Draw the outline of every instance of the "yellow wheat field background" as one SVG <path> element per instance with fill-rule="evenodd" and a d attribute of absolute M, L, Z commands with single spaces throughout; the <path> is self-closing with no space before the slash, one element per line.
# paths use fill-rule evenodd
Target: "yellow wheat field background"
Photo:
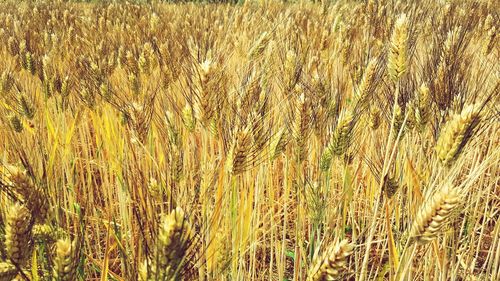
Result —
<path fill-rule="evenodd" d="M 236 3 L 196 3 L 101 1 L 89 3 L 70 1 L 6 1 L 0 3 L 0 281 L 9 280 L 352 280 L 500 280 L 500 108 L 498 23 L 500 18 L 500 5 L 495 1 L 389 1 L 240 1 Z"/>

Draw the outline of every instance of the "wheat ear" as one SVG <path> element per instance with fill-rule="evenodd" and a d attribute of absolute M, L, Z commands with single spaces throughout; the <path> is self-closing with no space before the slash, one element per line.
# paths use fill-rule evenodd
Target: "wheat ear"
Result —
<path fill-rule="evenodd" d="M 23 198 L 27 208 L 30 210 L 36 222 L 42 222 L 46 219 L 49 207 L 47 199 L 45 195 L 41 189 L 35 185 L 29 177 L 22 171 L 16 167 L 10 165 L 9 170 L 10 175 L 9 179 L 14 185 L 16 190 Z"/>
<path fill-rule="evenodd" d="M 325 171 L 329 170 L 334 155 L 340 156 L 346 153 L 351 143 L 352 136 L 353 130 L 353 115 L 347 112 L 342 114 L 338 121 L 337 127 L 335 129 L 321 157 L 320 162 L 320 166 L 321 170 Z"/>
<path fill-rule="evenodd" d="M 416 249 L 417 245 L 424 245 L 435 239 L 443 227 L 454 210 L 458 207 L 460 200 L 459 191 L 447 185 L 434 194 L 427 202 L 422 205 L 418 213 L 410 230 L 409 238 L 400 259 L 401 261 L 394 280 L 404 280 L 405 276 L 411 265 Z"/>
<path fill-rule="evenodd" d="M 407 48 L 408 34 L 407 19 L 405 14 L 403 14 L 396 20 L 390 43 L 390 48 L 388 56 L 388 69 L 390 77 L 395 81 L 399 80 L 400 77 L 406 72 L 407 68 Z"/>
<path fill-rule="evenodd" d="M 12 262 L 19 266 L 23 266 L 29 261 L 33 247 L 32 234 L 33 219 L 28 208 L 19 204 L 15 204 L 8 210 L 5 232 L 6 232 L 5 239 L 5 244 L 7 256 Z"/>
<path fill-rule="evenodd" d="M 297 145 L 298 154 L 299 162 L 302 162 L 307 156 L 308 150 L 308 146 L 307 137 L 309 133 L 311 126 L 310 114 L 311 114 L 309 101 L 303 92 L 301 87 L 296 86 L 296 91 L 301 93 L 297 100 L 297 104 L 295 108 L 295 114 L 293 122 L 293 131 Z"/>
<path fill-rule="evenodd" d="M 14 279 L 17 275 L 18 270 L 16 268 L 12 263 L 8 262 L 0 262 L 0 281 L 10 281 Z"/>
<path fill-rule="evenodd" d="M 247 126 L 242 130 L 237 133 L 233 141 L 232 147 L 227 160 L 228 169 L 231 173 L 235 174 L 239 174 L 245 170 L 245 163 L 250 151 L 251 141 L 252 140 L 250 132 L 251 127 Z"/>
<path fill-rule="evenodd" d="M 460 196 L 457 190 L 447 185 L 432 196 L 430 200 L 426 203 L 424 203 L 419 211 L 410 231 L 410 239 L 421 245 L 428 243 L 437 237 L 440 231 L 447 221 L 452 212 L 459 204 L 460 200 Z"/>
<path fill-rule="evenodd" d="M 348 256 L 351 255 L 354 248 L 353 244 L 348 242 L 348 240 L 343 240 L 340 242 L 334 243 L 327 248 L 323 255 L 319 256 L 313 261 L 313 265 L 310 269 L 308 273 L 307 281 L 320 281 L 333 280 L 339 278 L 346 265 Z"/>
<path fill-rule="evenodd" d="M 57 280 L 64 281 L 68 281 L 75 280 L 76 271 L 78 263 L 78 259 L 76 255 L 76 249 L 77 249 L 75 241 L 72 241 L 68 239 L 61 239 L 56 242 L 56 255 L 54 263 L 54 275 Z"/>
<path fill-rule="evenodd" d="M 140 270 L 140 276 L 142 280 L 181 280 L 182 271 L 181 270 L 186 254 L 192 240 L 193 234 L 192 228 L 185 216 L 184 211 L 178 207 L 167 215 L 162 218 L 157 241 L 157 246 L 155 256 L 149 263 L 149 270 L 147 267 L 147 262 L 143 264 Z"/>
<path fill-rule="evenodd" d="M 371 59 L 373 60 L 370 60 L 364 72 L 363 77 L 355 92 L 355 100 L 359 102 L 361 102 L 365 100 L 371 93 L 374 89 L 374 84 L 376 76 L 377 64 L 377 63 L 376 59 Z"/>
<path fill-rule="evenodd" d="M 463 148 L 472 136 L 475 128 L 478 126 L 481 118 L 479 107 L 473 105 L 469 105 L 463 109 L 461 113 L 453 116 L 446 124 L 440 133 L 435 149 L 439 159 L 445 166 L 451 166 L 459 156 Z"/>

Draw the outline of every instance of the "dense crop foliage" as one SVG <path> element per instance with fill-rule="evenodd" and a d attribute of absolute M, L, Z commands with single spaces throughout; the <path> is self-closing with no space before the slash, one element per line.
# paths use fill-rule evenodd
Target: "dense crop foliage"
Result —
<path fill-rule="evenodd" d="M 335 1 L 287 3 L 268 1 L 247 1 L 239 5 L 142 3 L 85 3 L 48 1 L 1 1 L 0 12 L 0 280 L 454 280 L 500 280 L 500 177 L 499 118 L 500 110 L 498 22 L 500 10 L 497 1 Z"/>

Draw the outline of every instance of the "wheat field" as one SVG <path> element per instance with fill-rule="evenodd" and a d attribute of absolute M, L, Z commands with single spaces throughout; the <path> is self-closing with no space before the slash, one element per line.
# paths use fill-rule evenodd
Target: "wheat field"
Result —
<path fill-rule="evenodd" d="M 240 1 L 236 3 L 200 3 L 97 1 L 90 3 L 57 0 L 25 1 L 0 1 L 0 280 L 277 280 L 281 281 L 370 280 L 500 280 L 500 52 L 498 29 L 500 6 L 496 1 L 375 0 L 303 1 Z"/>

